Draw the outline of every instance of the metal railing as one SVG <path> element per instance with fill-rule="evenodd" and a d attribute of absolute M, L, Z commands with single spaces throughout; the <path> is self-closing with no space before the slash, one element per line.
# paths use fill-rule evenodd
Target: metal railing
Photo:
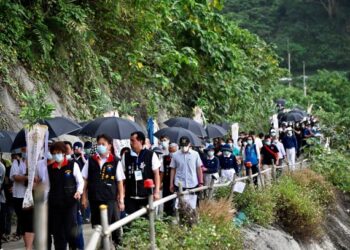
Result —
<path fill-rule="evenodd" d="M 282 169 L 289 166 L 288 164 L 284 164 L 281 166 L 276 166 L 272 163 L 271 167 L 261 171 L 258 167 L 258 173 L 252 174 L 251 167 L 248 176 L 240 177 L 234 176 L 233 180 L 228 182 L 214 184 L 214 179 L 212 179 L 209 186 L 204 186 L 184 191 L 180 184 L 179 187 L 179 191 L 156 201 L 153 200 L 153 196 L 151 193 L 148 198 L 148 203 L 147 207 L 142 208 L 124 218 L 117 221 L 112 224 L 108 225 L 107 205 L 100 205 L 101 217 L 101 222 L 102 226 L 96 226 L 92 235 L 85 249 L 88 250 L 95 250 L 100 244 L 102 238 L 103 240 L 103 250 L 112 250 L 111 237 L 112 232 L 133 221 L 147 214 L 148 216 L 150 236 L 150 249 L 154 250 L 156 249 L 155 232 L 155 208 L 167 202 L 177 198 L 181 199 L 185 195 L 195 193 L 206 190 L 209 190 L 209 199 L 212 198 L 214 189 L 222 187 L 232 186 L 230 196 L 231 198 L 233 194 L 233 187 L 235 183 L 240 181 L 249 180 L 251 185 L 254 177 L 258 177 L 262 188 L 265 186 L 261 176 L 271 171 L 272 179 L 275 182 L 277 178 L 276 173 L 276 169 Z M 299 162 L 295 163 L 295 167 L 299 165 L 301 170 L 305 165 L 304 165 L 308 160 L 306 159 Z"/>

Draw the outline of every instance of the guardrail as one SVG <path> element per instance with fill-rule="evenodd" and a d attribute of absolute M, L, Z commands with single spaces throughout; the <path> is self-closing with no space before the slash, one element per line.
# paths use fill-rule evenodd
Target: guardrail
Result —
<path fill-rule="evenodd" d="M 232 186 L 230 195 L 232 198 L 233 192 L 233 187 L 235 183 L 240 181 L 249 180 L 251 185 L 254 177 L 258 177 L 262 188 L 264 187 L 264 183 L 262 179 L 262 175 L 270 171 L 274 182 L 277 178 L 276 173 L 276 169 L 282 169 L 288 167 L 289 171 L 289 165 L 285 164 L 281 166 L 275 166 L 273 163 L 272 166 L 262 171 L 258 167 L 258 173 L 254 174 L 253 175 L 250 169 L 248 176 L 240 177 L 234 176 L 233 180 L 225 183 L 220 183 L 214 184 L 214 180 L 213 178 L 209 186 L 204 186 L 184 191 L 181 185 L 179 185 L 179 191 L 156 201 L 153 201 L 153 196 L 151 193 L 148 198 L 148 206 L 143 208 L 112 224 L 108 225 L 107 212 L 107 205 L 100 205 L 101 217 L 101 222 L 102 226 L 96 226 L 92 235 L 85 249 L 88 250 L 96 250 L 101 241 L 101 237 L 103 240 L 103 250 L 111 250 L 111 233 L 125 225 L 141 217 L 146 214 L 148 215 L 150 238 L 150 249 L 154 250 L 156 249 L 155 232 L 155 227 L 154 223 L 155 219 L 155 208 L 171 200 L 179 198 L 180 200 L 185 195 L 202 191 L 209 190 L 209 199 L 212 198 L 214 189 L 222 187 Z M 309 160 L 305 159 L 303 161 L 295 163 L 296 166 L 300 166 L 301 170 L 305 165 L 304 164 Z"/>

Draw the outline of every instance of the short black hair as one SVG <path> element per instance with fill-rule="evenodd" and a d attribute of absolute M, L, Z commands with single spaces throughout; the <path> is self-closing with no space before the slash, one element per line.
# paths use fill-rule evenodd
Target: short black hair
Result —
<path fill-rule="evenodd" d="M 113 145 L 113 139 L 109 136 L 106 134 L 102 134 L 98 135 L 96 140 L 99 141 L 101 139 L 105 139 L 108 143 L 109 144 Z"/>
<path fill-rule="evenodd" d="M 261 140 L 264 136 L 264 133 L 260 132 L 262 133 L 259 133 L 259 137 Z"/>
<path fill-rule="evenodd" d="M 65 141 L 63 142 L 65 145 L 69 145 L 72 150 L 73 148 L 72 143 L 69 141 Z"/>
<path fill-rule="evenodd" d="M 124 153 L 129 152 L 131 152 L 131 149 L 129 147 L 126 147 L 122 148 L 120 152 L 120 156 L 122 157 Z"/>
<path fill-rule="evenodd" d="M 137 140 L 142 142 L 142 145 L 146 144 L 145 143 L 146 138 L 144 133 L 140 131 L 135 132 L 131 133 L 131 136 L 137 135 L 136 138 Z"/>
<path fill-rule="evenodd" d="M 228 138 L 226 141 L 226 143 L 229 143 L 229 141 L 233 142 L 234 140 L 232 138 Z"/>

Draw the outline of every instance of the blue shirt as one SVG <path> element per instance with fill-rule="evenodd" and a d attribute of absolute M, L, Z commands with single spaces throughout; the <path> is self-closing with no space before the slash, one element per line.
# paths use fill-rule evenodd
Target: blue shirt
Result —
<path fill-rule="evenodd" d="M 297 150 L 298 149 L 298 145 L 296 137 L 294 135 L 290 136 L 288 136 L 288 135 L 284 137 L 282 141 L 283 145 L 284 145 L 285 149 L 289 149 L 294 148 Z"/>
<path fill-rule="evenodd" d="M 221 170 L 222 169 L 226 170 L 229 169 L 233 169 L 237 167 L 236 157 L 232 154 L 231 153 L 230 157 L 226 157 L 222 155 L 221 155 L 219 159 L 220 161 Z"/>
<path fill-rule="evenodd" d="M 254 165 L 258 164 L 259 162 L 258 154 L 257 152 L 256 145 L 254 144 L 250 145 L 247 145 L 245 148 L 245 164 L 246 162 L 250 162 Z"/>

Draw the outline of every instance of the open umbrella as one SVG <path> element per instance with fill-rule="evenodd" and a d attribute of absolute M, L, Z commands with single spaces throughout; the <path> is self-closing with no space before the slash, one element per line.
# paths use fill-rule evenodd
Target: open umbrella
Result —
<path fill-rule="evenodd" d="M 298 112 L 295 112 L 291 111 L 287 113 L 286 113 L 282 116 L 280 121 L 283 122 L 298 122 L 302 121 L 305 116 L 302 114 Z"/>
<path fill-rule="evenodd" d="M 129 139 L 131 133 L 135 132 L 140 131 L 144 132 L 140 125 L 133 121 L 121 118 L 115 117 L 102 117 L 94 120 L 88 123 L 84 126 L 80 132 L 80 135 L 83 135 L 91 137 L 96 137 L 101 134 L 105 134 L 109 136 L 114 139 Z"/>
<path fill-rule="evenodd" d="M 185 129 L 187 129 L 191 131 L 196 135 L 203 138 L 207 136 L 205 130 L 201 124 L 189 118 L 181 117 L 176 117 L 170 119 L 163 123 L 165 124 L 169 127 L 181 127 Z"/>
<path fill-rule="evenodd" d="M 227 122 L 222 122 L 217 124 L 215 124 L 225 129 L 226 130 L 230 130 L 231 128 L 231 124 Z"/>
<path fill-rule="evenodd" d="M 0 131 L 0 152 L 6 153 L 10 153 L 11 151 L 11 147 L 15 138 L 17 133 L 16 132 L 8 131 Z"/>
<path fill-rule="evenodd" d="M 71 135 L 76 136 L 80 135 L 81 129 L 90 121 L 83 121 L 85 122 L 81 122 L 77 123 L 81 126 L 81 128 L 77 130 L 67 134 Z"/>
<path fill-rule="evenodd" d="M 212 124 L 208 124 L 206 128 L 207 137 L 210 138 L 224 137 L 227 133 L 227 130 L 223 128 L 218 125 Z"/>
<path fill-rule="evenodd" d="M 189 130 L 179 127 L 169 127 L 158 130 L 154 135 L 158 138 L 159 138 L 163 136 L 168 136 L 170 140 L 171 143 L 179 143 L 180 138 L 183 136 L 187 136 L 190 140 L 190 141 L 193 146 L 201 146 L 202 144 L 201 139 L 200 141 L 199 137 Z"/>
<path fill-rule="evenodd" d="M 55 118 L 50 118 L 45 120 L 41 120 L 37 123 L 48 126 L 49 138 L 55 138 L 65 134 L 68 134 L 77 131 L 81 129 L 81 126 L 77 123 L 70 119 L 65 117 L 53 117 Z M 23 128 L 22 130 L 18 132 L 11 148 L 11 150 L 26 146 L 25 135 L 25 131 Z"/>

